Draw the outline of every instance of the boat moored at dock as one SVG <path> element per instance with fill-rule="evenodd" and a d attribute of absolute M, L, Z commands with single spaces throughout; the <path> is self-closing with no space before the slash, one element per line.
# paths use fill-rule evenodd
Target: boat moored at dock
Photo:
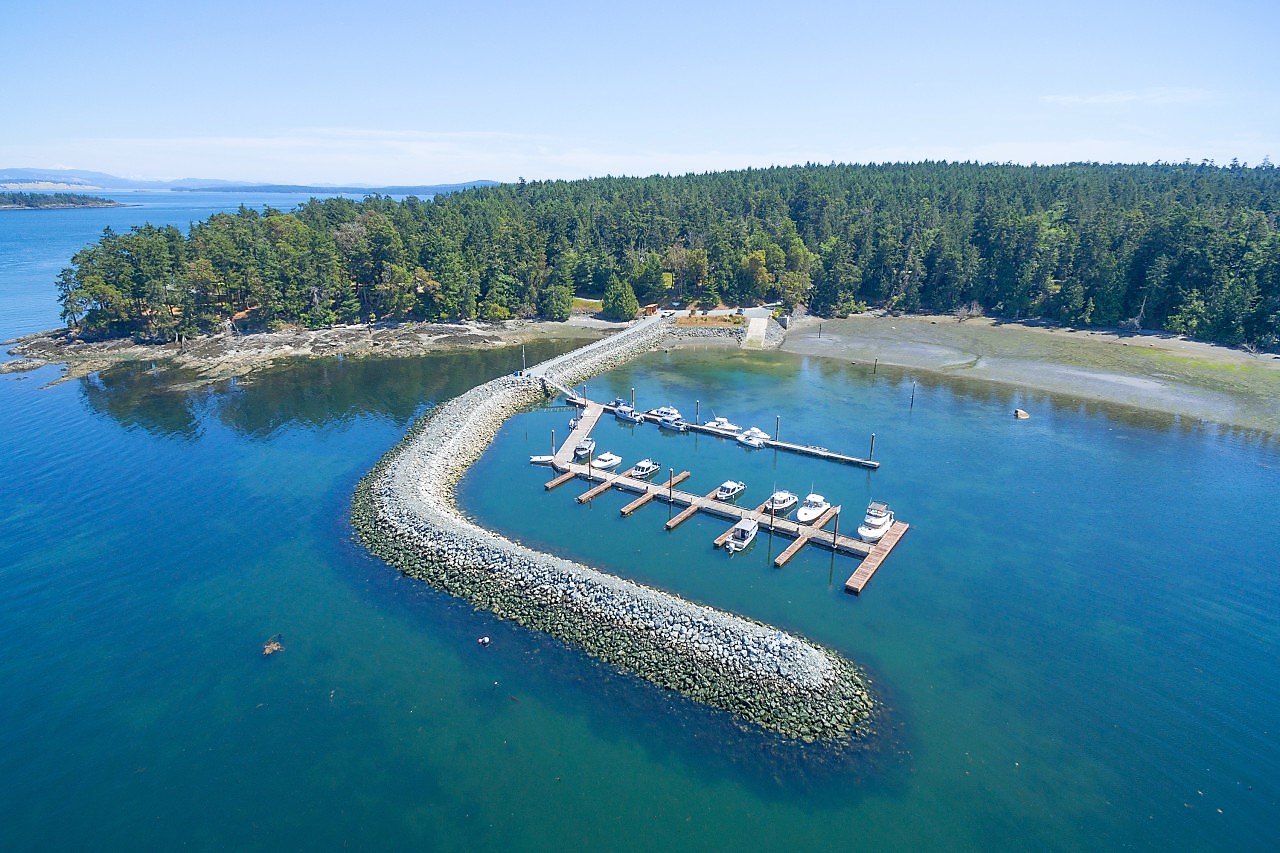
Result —
<path fill-rule="evenodd" d="M 860 539 L 869 543 L 877 543 L 888 531 L 894 522 L 894 515 L 885 502 L 872 500 L 869 505 L 862 524 L 857 528 L 857 534 Z"/>
<path fill-rule="evenodd" d="M 687 424 L 679 416 L 674 417 L 661 417 L 657 425 L 662 429 L 682 433 L 687 431 Z"/>
<path fill-rule="evenodd" d="M 787 514 L 790 510 L 799 500 L 798 496 L 786 490 L 779 490 L 774 492 L 762 507 L 762 511 L 777 516 Z"/>
<path fill-rule="evenodd" d="M 744 518 L 735 524 L 729 537 L 725 542 L 725 547 L 731 554 L 745 550 L 754 540 L 758 532 L 759 523 L 754 518 Z"/>
<path fill-rule="evenodd" d="M 639 479 L 646 479 L 651 477 L 661 469 L 661 465 L 648 458 L 646 458 L 635 464 L 631 470 L 630 475 Z"/>
<path fill-rule="evenodd" d="M 632 406 L 623 404 L 616 407 L 614 411 L 614 415 L 616 419 L 623 422 L 635 424 L 644 422 L 644 416 L 636 411 Z"/>
<path fill-rule="evenodd" d="M 747 432 L 743 432 L 737 436 L 737 442 L 742 445 L 751 449 L 759 449 L 765 447 L 765 439 Z"/>
<path fill-rule="evenodd" d="M 610 470 L 618 466 L 622 462 L 622 457 L 611 452 L 606 451 L 593 459 L 592 462 L 593 467 L 602 470 Z"/>
<path fill-rule="evenodd" d="M 578 458 L 585 458 L 591 454 L 595 449 L 596 443 L 594 439 L 587 437 L 578 443 L 574 449 L 574 456 Z"/>
<path fill-rule="evenodd" d="M 822 516 L 825 511 L 832 506 L 821 494 L 811 493 L 804 500 L 796 512 L 796 519 L 801 523 L 808 524 L 812 523 Z"/>
<path fill-rule="evenodd" d="M 729 480 L 722 484 L 717 490 L 715 494 L 715 500 L 723 502 L 728 502 L 734 500 L 745 490 L 746 486 L 745 482 Z"/>
<path fill-rule="evenodd" d="M 666 418 L 681 419 L 681 413 L 677 408 L 670 406 L 663 406 L 652 410 L 648 413 L 660 419 Z"/>
<path fill-rule="evenodd" d="M 726 418 L 722 417 L 716 417 L 704 425 L 709 428 L 726 432 L 737 433 L 741 432 L 741 427 L 731 422 Z"/>

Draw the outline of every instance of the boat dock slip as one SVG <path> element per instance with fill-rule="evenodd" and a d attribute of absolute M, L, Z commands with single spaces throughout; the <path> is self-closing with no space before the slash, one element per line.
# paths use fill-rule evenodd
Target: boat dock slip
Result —
<path fill-rule="evenodd" d="M 822 447 L 765 438 L 763 447 L 801 454 L 839 463 L 855 465 L 870 469 L 878 469 L 880 462 L 830 450 Z M 613 413 L 616 407 L 576 396 L 566 396 L 567 404 L 584 410 L 578 426 L 556 456 L 561 458 L 567 448 L 571 454 L 573 447 L 587 435 L 604 412 Z M 688 430 L 730 440 L 737 440 L 737 433 L 701 424 L 684 422 Z M 657 424 L 660 417 L 648 412 L 638 413 L 645 422 Z M 585 423 L 586 430 L 578 435 Z"/>
<path fill-rule="evenodd" d="M 586 503 L 592 500 L 612 488 L 615 480 L 624 475 L 618 474 L 609 477 L 599 484 L 577 497 L 576 501 L 581 504 Z"/>
<path fill-rule="evenodd" d="M 543 489 L 552 490 L 566 483 L 577 476 L 575 472 L 571 471 L 566 471 L 545 484 Z"/>
<path fill-rule="evenodd" d="M 644 490 L 640 497 L 625 506 L 620 510 L 620 514 L 625 517 L 642 507 L 655 498 L 668 494 L 683 495 L 687 493 L 672 491 L 675 485 L 690 477 L 690 472 L 685 471 L 672 477 L 663 484 L 654 484 L 623 475 L 615 478 L 611 485 L 634 491 Z M 586 466 L 577 466 L 581 468 Z"/>
<path fill-rule="evenodd" d="M 794 542 L 774 560 L 775 567 L 781 568 L 814 537 L 825 532 L 821 529 L 834 518 L 840 511 L 840 507 L 833 507 L 828 508 L 809 528 L 807 532 L 802 530 Z"/>
<path fill-rule="evenodd" d="M 698 512 L 700 508 L 697 503 L 691 504 L 675 516 L 667 521 L 665 527 L 668 531 L 674 529 Z M 713 499 L 719 490 L 718 488 L 708 493 L 705 497 L 707 499 Z"/>
<path fill-rule="evenodd" d="M 881 540 L 871 549 L 871 553 L 862 561 L 858 567 L 845 583 L 845 591 L 856 595 L 861 593 L 884 561 L 909 528 L 909 524 L 899 521 L 895 521 Z"/>

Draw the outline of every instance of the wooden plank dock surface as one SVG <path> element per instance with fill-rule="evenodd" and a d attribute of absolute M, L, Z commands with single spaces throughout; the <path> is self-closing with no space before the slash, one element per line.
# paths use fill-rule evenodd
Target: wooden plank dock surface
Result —
<path fill-rule="evenodd" d="M 880 567 L 883 562 L 909 528 L 909 524 L 899 521 L 895 521 L 882 539 L 872 547 L 870 552 L 845 583 L 845 591 L 856 595 L 860 594 Z"/>
<path fill-rule="evenodd" d="M 669 531 L 674 529 L 697 513 L 703 507 L 700 502 L 693 502 L 678 514 L 666 522 L 665 529 Z M 708 500 L 713 499 L 718 492 L 718 488 L 708 493 L 704 498 Z"/>

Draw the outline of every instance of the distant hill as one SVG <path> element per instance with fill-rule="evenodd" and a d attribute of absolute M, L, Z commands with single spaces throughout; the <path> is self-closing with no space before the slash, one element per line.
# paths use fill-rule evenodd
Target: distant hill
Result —
<path fill-rule="evenodd" d="M 341 186 L 254 184 L 241 181 L 189 178 L 167 181 L 129 179 L 94 171 L 64 169 L 0 168 L 0 190 L 25 191 L 68 190 L 166 190 L 269 193 L 356 193 L 427 196 L 448 193 L 478 186 L 493 186 L 500 182 L 485 180 L 452 184 L 378 187 L 358 185 Z"/>

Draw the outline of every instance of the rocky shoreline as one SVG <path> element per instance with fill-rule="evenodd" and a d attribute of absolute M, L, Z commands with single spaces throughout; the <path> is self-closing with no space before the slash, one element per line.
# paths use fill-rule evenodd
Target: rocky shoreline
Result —
<path fill-rule="evenodd" d="M 664 321 L 643 321 L 627 330 L 535 367 L 524 376 L 505 376 L 473 389 L 427 413 L 358 485 L 351 509 L 354 527 L 370 551 L 405 573 L 499 615 L 561 639 L 614 666 L 790 738 L 806 741 L 860 741 L 873 733 L 879 708 L 866 673 L 838 654 L 773 628 L 522 546 L 475 524 L 458 509 L 453 496 L 458 481 L 493 439 L 504 420 L 547 399 L 547 382 L 571 386 L 657 346 L 671 329 Z"/>

